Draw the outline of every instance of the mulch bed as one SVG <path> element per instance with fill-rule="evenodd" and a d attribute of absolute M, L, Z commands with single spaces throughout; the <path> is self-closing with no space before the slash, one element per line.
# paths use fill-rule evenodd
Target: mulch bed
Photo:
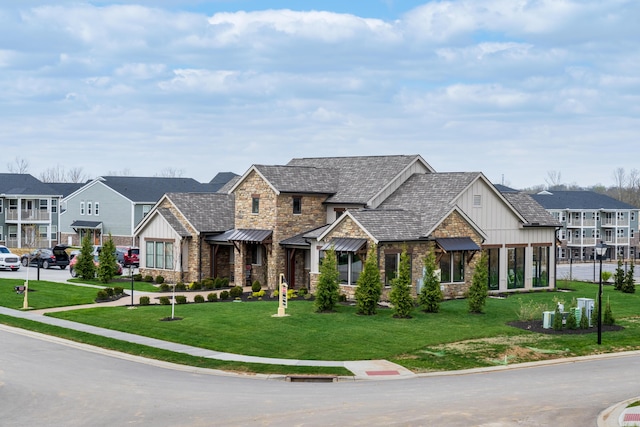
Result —
<path fill-rule="evenodd" d="M 514 327 L 533 332 L 556 335 L 569 334 L 584 334 L 597 332 L 597 327 L 593 327 L 586 329 L 577 329 L 573 330 L 564 328 L 561 330 L 555 330 L 552 328 L 544 329 L 542 320 L 534 320 L 532 321 L 519 321 L 509 322 L 508 325 Z M 618 331 L 624 329 L 621 325 L 604 325 L 603 323 L 601 331 L 604 332 Z"/>

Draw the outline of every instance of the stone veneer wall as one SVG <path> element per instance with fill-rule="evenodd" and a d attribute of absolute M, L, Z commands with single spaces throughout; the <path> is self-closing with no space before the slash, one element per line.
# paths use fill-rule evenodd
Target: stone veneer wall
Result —
<path fill-rule="evenodd" d="M 380 272 L 381 281 L 385 281 L 385 254 L 397 254 L 406 249 L 411 257 L 411 267 L 412 271 L 411 284 L 412 296 L 417 297 L 417 280 L 421 278 L 425 258 L 429 251 L 435 249 L 435 242 L 407 242 L 381 243 L 378 248 Z M 441 238 L 448 237 L 470 237 L 480 247 L 482 240 L 478 234 L 464 219 L 460 214 L 454 212 L 435 230 L 432 236 Z M 444 284 L 443 294 L 445 299 L 463 298 L 471 283 L 478 257 L 477 253 L 465 267 L 465 283 L 455 284 Z M 345 218 L 324 241 L 329 241 L 334 237 L 366 238 L 369 240 L 368 245 L 373 244 L 363 230 L 349 218 Z M 355 300 L 355 285 L 340 285 L 340 291 L 350 300 Z M 318 280 L 318 273 L 310 274 L 310 288 L 314 293 Z M 385 286 L 382 293 L 381 300 L 388 301 L 388 297 L 391 287 Z"/>
<path fill-rule="evenodd" d="M 326 211 L 322 203 L 327 197 L 322 195 L 295 195 L 302 197 L 302 214 L 293 214 L 292 194 L 276 194 L 266 181 L 265 181 L 253 170 L 242 183 L 235 189 L 235 228 L 256 229 L 265 229 L 272 230 L 272 244 L 265 246 L 263 252 L 263 266 L 254 266 L 252 273 L 252 280 L 260 280 L 262 285 L 270 289 L 276 289 L 279 282 L 279 275 L 286 272 L 286 250 L 277 243 L 312 228 L 324 225 L 326 220 Z M 235 275 L 236 281 L 241 280 L 245 281 L 245 270 L 246 261 L 235 263 Z M 260 197 L 259 214 L 252 214 L 252 199 L 255 194 Z M 247 260 L 246 245 L 242 245 L 240 253 L 236 252 L 236 260 Z"/>
<path fill-rule="evenodd" d="M 470 237 L 480 248 L 482 244 L 482 238 L 458 212 L 453 212 L 449 217 L 445 219 L 439 227 L 433 232 L 432 236 L 436 238 L 459 237 Z M 444 295 L 445 299 L 463 298 L 466 292 L 470 287 L 475 269 L 476 264 L 479 259 L 479 254 L 475 253 L 470 261 L 465 266 L 465 282 L 457 284 L 444 284 Z"/>

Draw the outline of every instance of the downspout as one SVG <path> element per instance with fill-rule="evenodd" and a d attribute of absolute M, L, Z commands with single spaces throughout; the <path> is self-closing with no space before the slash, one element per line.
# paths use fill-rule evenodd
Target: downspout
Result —
<path fill-rule="evenodd" d="M 198 237 L 199 242 L 198 247 L 198 271 L 197 278 L 198 276 L 198 281 L 202 281 L 202 241 L 203 239 L 201 234 L 199 232 Z"/>

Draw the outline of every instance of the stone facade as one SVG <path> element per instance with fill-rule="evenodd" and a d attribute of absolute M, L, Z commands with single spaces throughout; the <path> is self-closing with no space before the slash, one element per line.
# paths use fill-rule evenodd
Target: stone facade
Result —
<path fill-rule="evenodd" d="M 285 194 L 277 194 L 273 189 L 256 171 L 252 171 L 234 191 L 236 207 L 235 216 L 235 229 L 260 229 L 272 231 L 271 242 L 262 246 L 263 259 L 261 265 L 251 265 L 251 257 L 249 244 L 240 244 L 240 251 L 236 250 L 236 260 L 244 260 L 240 263 L 236 261 L 234 274 L 237 284 L 240 280 L 244 285 L 258 279 L 267 289 L 276 289 L 279 282 L 279 275 L 286 272 L 287 254 L 286 249 L 280 246 L 278 242 L 313 228 L 324 225 L 326 221 L 326 211 L 323 203 L 327 195 Z M 304 264 L 304 254 L 299 254 L 294 258 L 296 275 L 296 282 L 302 283 L 306 286 L 309 282 L 302 277 L 305 271 Z M 293 197 L 301 197 L 301 213 L 293 214 Z M 259 198 L 259 213 L 252 213 L 252 203 L 254 198 Z M 247 266 L 252 266 L 248 274 Z M 251 278 L 246 278 L 249 273 Z"/>
<path fill-rule="evenodd" d="M 386 282 L 386 275 L 385 255 L 399 254 L 406 250 L 411 258 L 411 290 L 413 297 L 417 298 L 417 282 L 422 276 L 425 258 L 430 251 L 435 251 L 437 257 L 441 252 L 433 240 L 425 242 L 406 242 L 380 243 L 377 252 L 381 281 Z M 481 245 L 482 238 L 457 211 L 448 216 L 432 234 L 434 238 L 455 237 L 470 237 L 476 244 Z M 471 284 L 475 266 L 479 256 L 469 254 L 466 260 L 464 283 L 443 284 L 443 294 L 445 299 L 462 298 Z M 327 242 L 336 237 L 355 238 L 364 238 L 368 240 L 367 247 L 374 243 L 366 233 L 350 218 L 344 218 L 323 241 Z M 348 300 L 355 300 L 356 285 L 342 285 L 340 287 L 341 293 L 345 295 Z M 314 292 L 318 281 L 318 273 L 310 274 L 311 288 Z M 383 287 L 381 300 L 388 301 L 388 297 L 391 287 L 387 285 Z"/>

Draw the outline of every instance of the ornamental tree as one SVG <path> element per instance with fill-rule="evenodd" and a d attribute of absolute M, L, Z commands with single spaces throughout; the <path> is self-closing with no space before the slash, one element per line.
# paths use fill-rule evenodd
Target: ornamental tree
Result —
<path fill-rule="evenodd" d="M 424 259 L 424 267 L 425 271 L 423 281 L 423 285 L 418 300 L 421 310 L 425 312 L 436 313 L 440 310 L 440 304 L 443 299 L 443 294 L 440 287 L 440 281 L 437 272 L 437 267 L 435 254 L 431 250 Z"/>
<path fill-rule="evenodd" d="M 336 250 L 332 247 L 325 252 L 325 256 L 320 265 L 318 283 L 315 294 L 315 303 L 316 312 L 331 312 L 335 311 L 335 307 L 339 299 L 339 272 L 337 266 Z"/>
<path fill-rule="evenodd" d="M 97 275 L 99 280 L 104 283 L 109 283 L 116 275 L 118 268 L 116 256 L 116 248 L 111 236 L 110 234 L 108 239 L 102 248 L 99 254 L 99 264 L 97 268 Z"/>
<path fill-rule="evenodd" d="M 476 265 L 472 280 L 472 284 L 467 291 L 466 295 L 468 306 L 468 311 L 471 313 L 482 313 L 488 294 L 488 262 L 486 252 L 481 252 L 480 257 Z"/>
<path fill-rule="evenodd" d="M 390 301 L 393 306 L 394 318 L 412 318 L 411 314 L 414 308 L 414 302 L 411 296 L 411 269 L 410 258 L 405 248 L 400 256 L 398 276 L 391 281 L 391 286 L 392 288 L 389 297 Z"/>
<path fill-rule="evenodd" d="M 376 254 L 376 246 L 372 245 L 369 250 L 363 266 L 363 270 L 358 279 L 355 293 L 357 314 L 366 315 L 372 315 L 376 314 L 378 304 L 381 294 L 382 288 L 381 283 L 380 272 L 378 266 Z"/>
<path fill-rule="evenodd" d="M 94 263 L 93 246 L 89 235 L 87 235 L 83 238 L 80 253 L 76 255 L 77 259 L 73 268 L 78 277 L 87 280 L 94 280 L 96 273 L 96 268 Z"/>

